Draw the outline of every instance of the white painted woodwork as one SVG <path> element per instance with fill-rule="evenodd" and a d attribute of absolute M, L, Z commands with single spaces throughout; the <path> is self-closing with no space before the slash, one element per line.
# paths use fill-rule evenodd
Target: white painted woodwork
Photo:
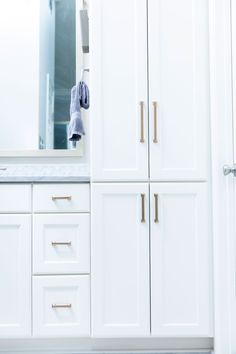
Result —
<path fill-rule="evenodd" d="M 37 337 L 77 337 L 82 336 L 87 338 L 90 334 L 90 283 L 89 276 L 85 275 L 78 276 L 40 276 L 33 278 L 33 335 Z M 68 305 L 71 307 L 65 308 L 53 308 L 52 305 Z"/>
<path fill-rule="evenodd" d="M 38 214 L 33 216 L 33 270 L 34 274 L 67 274 L 90 273 L 90 218 L 89 214 L 54 214 L 50 215 L 44 214 Z"/>
<path fill-rule="evenodd" d="M 91 120 L 91 145 L 92 149 L 91 158 L 92 177 L 94 181 L 107 180 L 131 180 L 146 179 L 148 175 L 148 115 L 147 92 L 147 13 L 145 0 L 112 0 L 112 6 L 110 0 L 97 0 L 90 3 L 90 23 L 91 53 L 91 71 L 92 75 L 91 86 L 91 108 L 90 112 Z M 141 131 L 141 110 L 140 101 L 144 101 L 144 142 L 140 143 Z"/>
<path fill-rule="evenodd" d="M 232 83 L 231 81 L 232 88 L 231 86 L 232 91 L 232 95 L 231 97 L 233 105 L 233 110 L 232 114 L 233 114 L 232 120 L 233 128 L 233 136 L 234 140 L 233 147 L 234 163 L 236 163 L 236 144 L 235 140 L 236 134 L 236 95 L 235 96 L 236 88 L 236 43 L 235 45 L 236 37 L 236 1 L 232 0 L 231 3 L 231 29 L 230 27 L 231 33 L 231 46 L 230 50 L 232 57 L 232 64 L 231 62 L 232 68 L 231 67 Z"/>
<path fill-rule="evenodd" d="M 31 229 L 31 217 L 28 215 L 0 215 L 0 241 L 1 245 L 0 250 L 0 281 L 1 285 L 0 290 L 0 338 L 13 337 L 29 337 L 31 334 Z M 14 185 L 12 194 L 14 198 Z M 24 206 L 24 199 L 22 203 Z"/>
<path fill-rule="evenodd" d="M 49 212 L 88 212 L 90 209 L 90 194 L 89 190 L 90 188 L 89 184 L 68 184 L 35 184 L 33 188 L 33 209 L 35 213 Z M 70 198 L 68 199 L 52 199 L 56 197 L 61 198 Z"/>
<path fill-rule="evenodd" d="M 209 0 L 148 0 L 148 8 L 149 70 L 150 150 L 150 174 L 151 180 L 161 181 L 196 180 L 206 180 L 206 168 L 208 161 L 208 153 L 209 139 L 208 130 L 210 110 L 209 105 L 209 32 L 208 15 Z M 154 133 L 154 113 L 153 102 L 157 102 L 157 143 L 153 143 Z M 129 150 L 128 143 L 125 150 Z"/>
<path fill-rule="evenodd" d="M 92 184 L 92 217 L 91 252 L 92 268 L 91 272 L 92 320 L 92 337 L 121 337 L 146 336 L 150 335 L 149 272 L 149 184 L 101 184 Z M 145 194 L 145 222 L 141 222 L 142 213 L 141 194 Z"/>
<path fill-rule="evenodd" d="M 236 322 L 236 266 L 235 262 L 236 250 L 236 241 L 235 237 L 236 229 L 235 219 L 236 211 L 236 202 L 235 204 L 236 190 L 235 177 L 231 174 L 227 176 L 221 176 L 215 167 L 214 176 L 214 192 L 213 197 L 215 202 L 214 206 L 215 224 L 215 256 L 216 260 L 215 273 L 215 295 L 215 299 L 216 354 L 223 352 L 235 353 L 236 349 L 236 338 L 235 334 Z M 236 163 L 236 65 L 236 0 L 227 0 L 222 3 L 217 0 L 217 7 L 222 6 L 218 10 L 220 14 L 217 13 L 222 29 L 218 24 L 217 31 L 225 35 L 218 44 L 219 33 L 214 38 L 218 46 L 218 56 L 217 65 L 221 64 L 220 69 L 218 71 L 222 77 L 220 82 L 217 86 L 217 93 L 221 92 L 222 98 L 219 102 L 217 101 L 215 109 L 219 117 L 215 124 L 220 132 L 214 142 L 214 147 L 219 150 L 218 155 L 214 162 L 216 166 L 220 166 L 227 164 L 231 166 Z M 221 116 L 223 111 L 225 116 Z M 219 165 L 219 156 L 221 161 Z"/>
<path fill-rule="evenodd" d="M 211 262 L 209 229 L 210 211 L 208 197 L 208 186 L 204 183 L 187 183 L 183 184 L 157 183 L 150 186 L 151 209 L 151 325 L 151 332 L 153 336 L 186 337 L 208 337 L 212 335 L 211 325 L 212 313 L 210 284 Z M 155 209 L 154 194 L 158 194 L 158 223 L 154 223 Z"/>
<path fill-rule="evenodd" d="M 31 186 L 26 184 L 1 184 L 0 187 L 0 213 L 27 213 L 31 212 Z"/>

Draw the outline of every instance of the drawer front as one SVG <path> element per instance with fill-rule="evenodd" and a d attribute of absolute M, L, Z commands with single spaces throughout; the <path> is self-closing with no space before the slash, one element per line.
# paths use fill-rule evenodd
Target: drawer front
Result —
<path fill-rule="evenodd" d="M 0 187 L 0 213 L 30 213 L 31 211 L 31 186 L 30 184 L 26 185 L 14 184 L 1 184 Z"/>
<path fill-rule="evenodd" d="M 85 337 L 90 335 L 90 301 L 89 276 L 85 275 L 79 276 L 43 276 L 33 278 L 33 335 L 37 337 L 76 337 L 81 336 Z"/>
<path fill-rule="evenodd" d="M 39 214 L 34 215 L 33 224 L 33 270 L 35 274 L 58 274 L 89 273 L 90 269 L 90 214 L 54 214 L 52 215 Z"/>
<path fill-rule="evenodd" d="M 35 184 L 33 191 L 33 200 L 34 212 L 38 213 L 43 212 L 89 212 L 90 206 L 89 188 L 89 184 Z"/>

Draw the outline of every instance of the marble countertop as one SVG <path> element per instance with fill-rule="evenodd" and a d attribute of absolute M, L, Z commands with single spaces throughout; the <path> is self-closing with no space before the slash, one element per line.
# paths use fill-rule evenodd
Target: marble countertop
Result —
<path fill-rule="evenodd" d="M 30 183 L 63 182 L 76 182 L 81 183 L 90 181 L 89 170 L 88 165 L 84 164 L 12 164 L 4 165 L 0 165 L 0 183 Z"/>

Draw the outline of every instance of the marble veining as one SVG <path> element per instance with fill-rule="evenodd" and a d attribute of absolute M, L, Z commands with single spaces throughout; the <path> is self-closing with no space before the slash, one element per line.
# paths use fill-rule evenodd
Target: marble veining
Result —
<path fill-rule="evenodd" d="M 58 181 L 79 182 L 86 182 L 90 180 L 89 173 L 89 169 L 87 164 L 5 164 L 0 166 L 0 182 L 54 182 Z"/>

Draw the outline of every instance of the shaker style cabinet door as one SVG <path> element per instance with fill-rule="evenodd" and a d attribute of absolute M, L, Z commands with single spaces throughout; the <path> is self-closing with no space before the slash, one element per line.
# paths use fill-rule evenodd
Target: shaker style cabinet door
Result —
<path fill-rule="evenodd" d="M 149 218 L 148 207 L 149 203 L 148 190 L 148 184 L 94 184 L 92 188 L 92 231 L 91 250 L 92 268 L 91 272 L 92 316 L 92 337 L 123 337 L 146 336 L 150 335 L 149 272 Z"/>
<path fill-rule="evenodd" d="M 209 50 L 208 15 L 208 0 L 148 0 L 149 14 L 149 28 L 148 32 L 149 38 L 149 92 L 150 128 L 150 176 L 153 181 L 173 180 L 174 181 L 195 179 L 200 180 L 206 180 L 206 168 L 208 155 L 206 146 L 209 121 L 209 59 L 208 54 Z"/>
<path fill-rule="evenodd" d="M 151 332 L 153 336 L 185 337 L 206 336 L 211 336 L 211 294 L 209 280 L 209 276 L 211 269 L 211 255 L 209 251 L 209 232 L 208 221 L 210 214 L 208 205 L 207 188 L 206 183 L 165 184 L 160 183 L 151 185 L 150 193 L 151 203 L 151 297 L 151 319 L 152 327 Z"/>
<path fill-rule="evenodd" d="M 28 215 L 8 215 L 0 215 L 0 240 L 1 244 L 0 251 L 0 337 L 25 337 L 31 335 L 31 217 Z"/>
<path fill-rule="evenodd" d="M 140 180 L 148 178 L 148 129 L 147 84 L 147 21 L 146 0 L 112 0 L 97 0 L 91 2 L 90 14 L 91 42 L 91 67 L 92 79 L 90 84 L 91 88 L 91 143 L 92 147 L 91 162 L 91 172 L 93 181 L 116 180 Z"/>

